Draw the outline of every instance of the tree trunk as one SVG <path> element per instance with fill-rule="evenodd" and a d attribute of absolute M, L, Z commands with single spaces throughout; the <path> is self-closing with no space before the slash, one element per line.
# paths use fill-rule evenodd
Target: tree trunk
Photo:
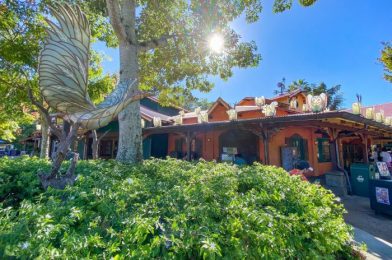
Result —
<path fill-rule="evenodd" d="M 92 130 L 92 159 L 94 160 L 98 159 L 98 154 L 99 142 L 96 130 Z"/>
<path fill-rule="evenodd" d="M 119 119 L 119 137 L 118 150 L 116 159 L 121 162 L 128 163 L 134 163 L 142 160 L 142 133 L 140 115 L 140 102 L 138 101 L 133 102 L 119 114 L 118 121 Z M 130 79 L 138 78 L 138 70 L 137 47 L 123 42 L 120 46 L 120 82 L 129 82 Z M 138 89 L 138 84 L 134 84 L 131 91 L 135 93 Z"/>
<path fill-rule="evenodd" d="M 45 159 L 49 158 L 49 154 L 50 138 L 50 128 L 46 120 L 41 120 L 41 139 L 40 154 L 40 158 Z"/>

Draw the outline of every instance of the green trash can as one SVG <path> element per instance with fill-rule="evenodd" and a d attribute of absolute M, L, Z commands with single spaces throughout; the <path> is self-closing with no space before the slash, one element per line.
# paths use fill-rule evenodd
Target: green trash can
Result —
<path fill-rule="evenodd" d="M 351 177 L 350 178 L 352 190 L 353 195 L 356 195 L 365 197 L 369 197 L 369 179 L 372 174 L 373 176 L 375 172 L 375 168 L 374 164 L 373 164 L 352 163 L 350 167 L 350 173 Z"/>

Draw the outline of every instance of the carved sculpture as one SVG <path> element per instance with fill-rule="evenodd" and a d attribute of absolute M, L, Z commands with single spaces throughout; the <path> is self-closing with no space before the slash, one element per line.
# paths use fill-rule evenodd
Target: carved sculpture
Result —
<path fill-rule="evenodd" d="M 256 106 L 257 106 L 261 107 L 265 105 L 265 100 L 264 96 L 260 96 L 262 97 L 255 97 L 255 102 Z"/>
<path fill-rule="evenodd" d="M 298 102 L 296 97 L 292 97 L 294 98 L 291 98 L 289 104 L 290 102 L 290 109 L 297 109 L 298 107 Z"/>
<path fill-rule="evenodd" d="M 92 102 L 87 92 L 88 82 L 89 53 L 90 43 L 90 30 L 87 18 L 77 5 L 74 9 L 67 5 L 58 5 L 56 10 L 50 7 L 52 16 L 58 21 L 58 25 L 48 19 L 47 21 L 50 27 L 47 30 L 47 35 L 39 61 L 39 82 L 41 93 L 48 105 L 57 111 L 63 113 L 64 118 L 75 123 L 88 130 L 96 129 L 105 126 L 115 118 L 134 98 L 131 98 L 133 93 L 128 93 L 129 85 L 134 84 L 135 81 L 129 82 L 107 96 L 103 102 L 96 106 Z"/>
<path fill-rule="evenodd" d="M 268 105 L 264 105 L 262 109 L 262 113 L 263 112 L 265 116 L 269 117 L 271 116 L 275 116 L 276 114 L 276 108 L 278 105 L 279 104 L 275 101 L 273 102 L 272 103 Z"/>
<path fill-rule="evenodd" d="M 237 120 L 237 111 L 234 109 L 229 109 L 227 112 L 230 121 Z"/>
<path fill-rule="evenodd" d="M 365 118 L 368 119 L 374 119 L 375 115 L 374 114 L 374 108 L 370 107 L 372 108 L 366 108 L 365 113 Z"/>
<path fill-rule="evenodd" d="M 322 93 L 322 94 L 314 96 L 310 94 L 307 96 L 307 100 L 308 110 L 312 112 L 316 113 L 324 111 L 327 107 L 327 95 L 324 93 Z"/>
<path fill-rule="evenodd" d="M 50 126 L 52 132 L 59 140 L 59 147 L 52 165 L 50 174 L 39 174 L 43 188 L 50 186 L 57 188 L 63 188 L 67 185 L 73 183 L 75 179 L 74 172 L 79 154 L 74 154 L 73 160 L 65 175 L 60 173 L 60 168 L 79 132 L 84 132 L 105 126 L 115 118 L 130 102 L 140 99 L 146 95 L 139 93 L 129 93 L 129 87 L 136 81 L 123 82 L 98 105 L 94 105 L 87 92 L 90 42 L 90 29 L 86 16 L 78 6 L 71 7 L 66 4 L 49 7 L 52 16 L 57 22 L 46 20 L 49 26 L 46 31 L 47 35 L 39 59 L 39 69 L 38 67 L 40 92 L 46 103 L 68 122 L 68 127 L 59 128 L 50 121 L 49 113 L 34 97 L 29 87 L 29 96 L 32 101 L 41 111 Z"/>
<path fill-rule="evenodd" d="M 208 113 L 205 111 L 200 111 L 200 112 L 197 117 L 198 121 L 198 123 L 207 123 L 208 121 Z"/>

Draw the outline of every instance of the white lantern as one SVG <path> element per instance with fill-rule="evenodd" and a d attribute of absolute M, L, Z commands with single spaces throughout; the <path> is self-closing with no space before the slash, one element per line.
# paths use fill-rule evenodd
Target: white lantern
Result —
<path fill-rule="evenodd" d="M 144 128 L 145 128 L 145 120 L 143 119 L 141 119 L 141 127 Z"/>
<path fill-rule="evenodd" d="M 208 121 L 208 113 L 205 111 L 201 111 L 198 115 L 198 123 L 207 123 Z"/>
<path fill-rule="evenodd" d="M 365 118 L 368 119 L 374 119 L 374 108 L 366 108 L 365 113 Z"/>
<path fill-rule="evenodd" d="M 235 109 L 231 109 L 227 111 L 228 117 L 229 115 L 229 120 L 234 121 L 232 120 L 237 120 L 237 111 Z"/>
<path fill-rule="evenodd" d="M 160 117 L 153 117 L 153 123 L 154 127 L 161 127 L 162 126 L 162 122 Z"/>
<path fill-rule="evenodd" d="M 255 102 L 256 106 L 257 106 L 261 107 L 265 105 L 265 100 L 264 96 L 260 96 L 262 97 L 255 97 Z"/>
<path fill-rule="evenodd" d="M 352 104 L 352 113 L 356 115 L 360 115 L 361 113 L 361 103 L 357 102 L 356 102 Z"/>

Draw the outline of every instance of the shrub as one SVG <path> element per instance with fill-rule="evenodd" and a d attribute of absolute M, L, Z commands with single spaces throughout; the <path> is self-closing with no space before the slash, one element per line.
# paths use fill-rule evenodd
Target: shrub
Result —
<path fill-rule="evenodd" d="M 78 178 L 74 186 L 61 190 L 50 189 L 36 196 L 35 200 L 24 200 L 18 208 L 3 208 L 0 213 L 0 257 L 37 258 L 113 258 L 117 259 L 132 258 L 225 258 L 230 259 L 245 258 L 250 259 L 273 258 L 329 258 L 350 254 L 350 248 L 347 244 L 350 238 L 350 229 L 342 218 L 343 208 L 331 193 L 321 187 L 304 182 L 275 167 L 258 165 L 241 168 L 235 166 L 210 162 L 191 163 L 172 159 L 164 160 L 149 160 L 139 165 L 122 165 L 113 161 L 81 161 L 77 169 Z"/>
<path fill-rule="evenodd" d="M 49 165 L 47 161 L 36 159 L 38 158 L 31 159 L 27 156 L 23 156 L 16 159 L 10 159 L 7 157 L 0 158 L 0 201 L 3 205 L 3 207 L 9 207 L 7 206 L 17 207 L 22 200 L 32 198 L 43 191 L 37 176 L 37 172 L 47 170 L 49 169 Z"/>

